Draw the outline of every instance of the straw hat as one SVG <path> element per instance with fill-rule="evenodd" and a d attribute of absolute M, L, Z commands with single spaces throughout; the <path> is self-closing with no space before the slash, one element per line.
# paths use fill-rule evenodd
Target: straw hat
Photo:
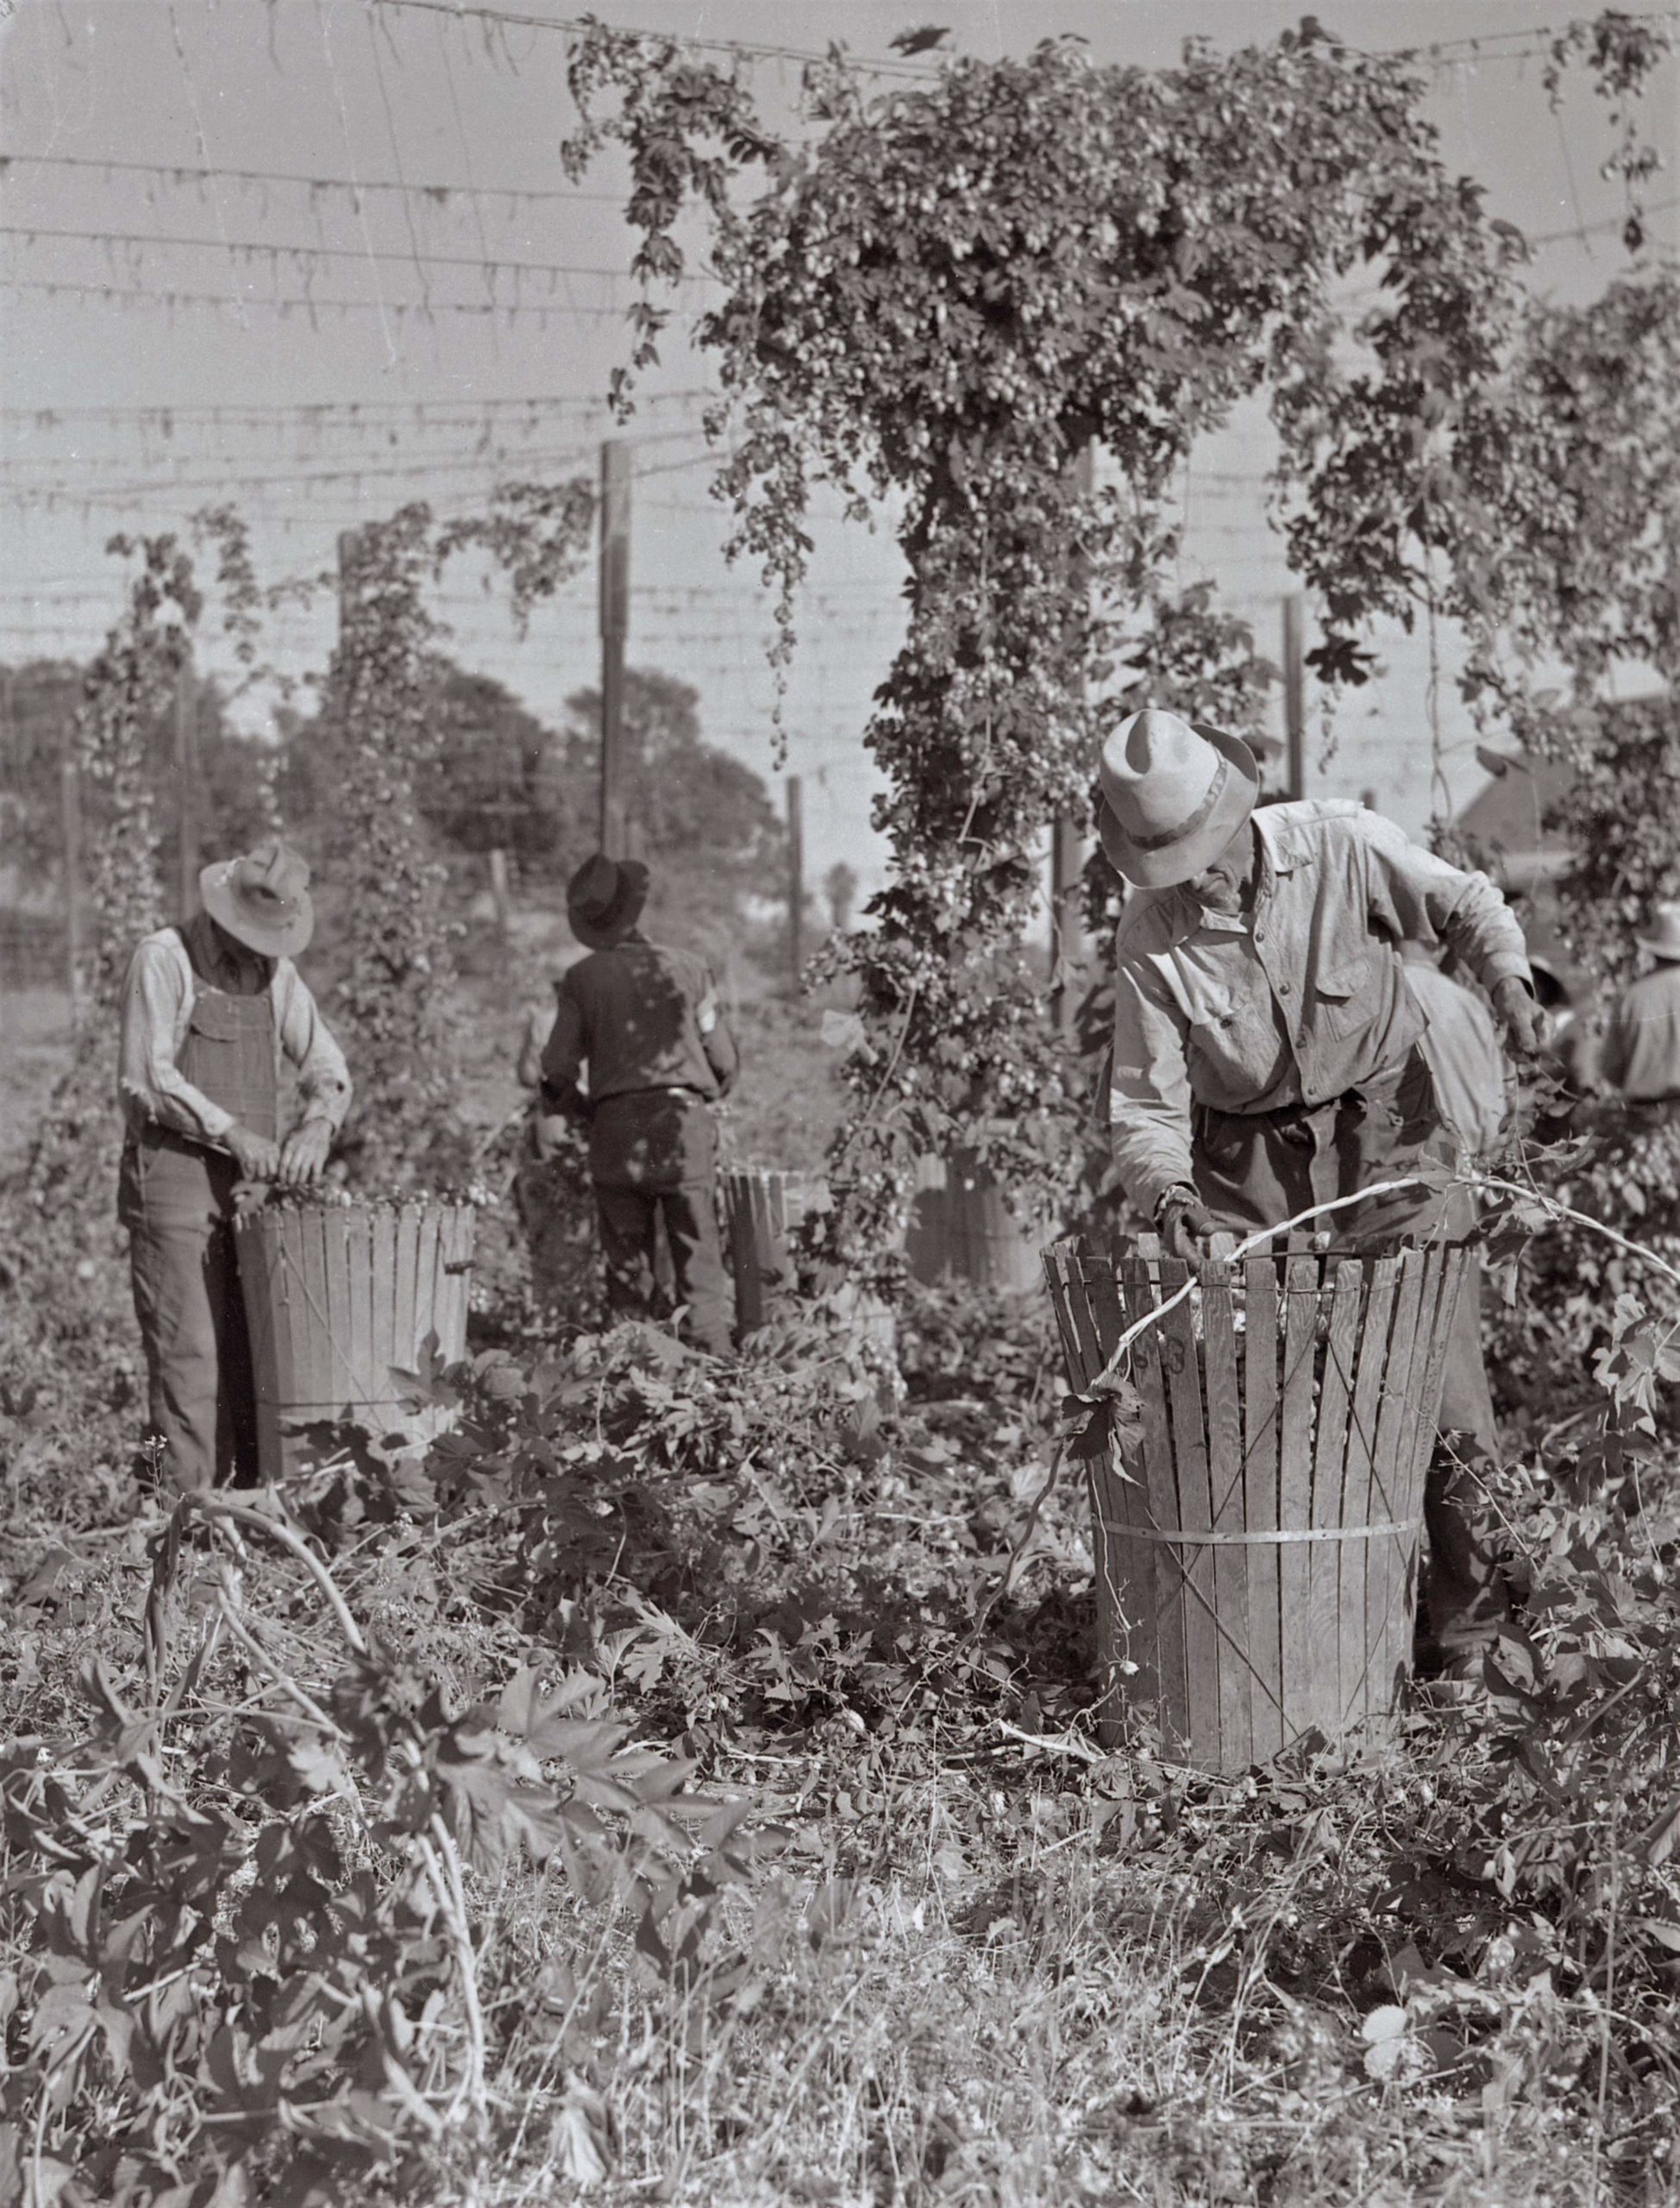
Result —
<path fill-rule="evenodd" d="M 202 900 L 206 912 L 225 932 L 249 949 L 267 957 L 296 957 L 308 946 L 315 921 L 309 891 L 310 869 L 299 854 L 279 838 L 269 838 L 248 855 L 205 867 L 198 877 Z"/>
<path fill-rule="evenodd" d="M 572 878 L 567 892 L 568 920 L 577 938 L 591 950 L 607 949 L 618 942 L 634 925 L 646 903 L 650 881 L 649 868 L 640 861 L 617 862 L 599 852 L 587 860 Z"/>
<path fill-rule="evenodd" d="M 1663 902 L 1653 906 L 1650 923 L 1651 933 L 1638 938 L 1640 946 L 1661 961 L 1680 961 L 1680 902 Z"/>
<path fill-rule="evenodd" d="M 1144 887 L 1165 888 L 1190 880 L 1210 866 L 1248 820 L 1258 797 L 1259 776 L 1253 754 L 1239 738 L 1210 726 L 1192 724 L 1170 712 L 1150 708 L 1132 714 L 1107 738 L 1099 764 L 1098 828 L 1106 853 L 1125 879 Z"/>

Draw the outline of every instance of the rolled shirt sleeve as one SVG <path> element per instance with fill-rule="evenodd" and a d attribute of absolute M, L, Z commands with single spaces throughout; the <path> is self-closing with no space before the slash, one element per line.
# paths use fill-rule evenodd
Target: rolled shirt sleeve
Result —
<path fill-rule="evenodd" d="M 1128 959 L 1118 945 L 1113 1066 L 1109 1086 L 1109 1117 L 1113 1159 L 1127 1196 L 1138 1209 L 1151 1217 L 1168 1188 L 1192 1182 L 1191 1092 L 1185 1053 L 1186 1022 L 1170 994 L 1146 960 Z"/>
<path fill-rule="evenodd" d="M 289 961 L 280 961 L 273 982 L 279 1046 L 285 1058 L 298 1070 L 298 1092 L 304 1104 L 305 1120 L 323 1121 L 335 1132 L 342 1124 L 351 1101 L 352 1086 L 345 1057 L 320 1014 L 311 992 Z"/>
<path fill-rule="evenodd" d="M 541 1082 L 545 1099 L 553 1107 L 575 1118 L 587 1117 L 587 1107 L 580 1086 L 580 1076 L 587 1053 L 582 1007 L 567 974 L 555 983 L 556 1014 L 541 1055 Z"/>
<path fill-rule="evenodd" d="M 1501 981 L 1514 977 L 1533 987 L 1523 932 L 1495 885 L 1483 872 L 1461 870 L 1410 841 L 1393 822 L 1368 812 L 1359 817 L 1369 860 L 1371 917 L 1383 923 L 1398 938 L 1431 944 L 1443 941 L 1459 957 L 1489 992 Z"/>
<path fill-rule="evenodd" d="M 121 1010 L 118 1090 L 122 1113 L 132 1131 L 149 1125 L 211 1146 L 220 1146 L 235 1119 L 182 1076 L 177 1065 L 178 1042 L 191 990 L 191 969 L 184 950 L 166 932 L 145 938 L 133 954 L 125 979 Z"/>

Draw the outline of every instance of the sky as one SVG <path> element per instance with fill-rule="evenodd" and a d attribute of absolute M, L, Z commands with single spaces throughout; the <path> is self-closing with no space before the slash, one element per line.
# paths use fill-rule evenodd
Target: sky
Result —
<path fill-rule="evenodd" d="M 231 499 L 247 513 L 264 582 L 329 569 L 337 531 L 417 497 L 465 511 L 507 476 L 596 472 L 604 436 L 625 436 L 633 453 L 631 659 L 695 684 L 705 732 L 780 784 L 772 740 L 768 603 L 749 564 L 730 567 L 699 417 L 711 370 L 685 330 L 716 289 L 693 282 L 630 423 L 616 430 L 604 405 L 608 377 L 626 354 L 631 237 L 610 163 L 573 186 L 558 156 L 571 121 L 561 0 L 22 0 L 0 3 L 0 662 L 89 650 L 118 608 L 121 568 L 102 549 L 116 530 L 181 528 L 204 505 Z M 1620 187 L 1598 173 L 1609 142 L 1602 109 L 1579 84 L 1553 115 L 1542 86 L 1539 24 L 1568 19 L 1539 0 L 1334 0 L 1320 13 L 1340 37 L 1372 49 L 1439 46 L 1431 102 L 1447 160 L 1485 183 L 1490 209 L 1538 239 L 1533 281 L 1559 299 L 1588 298 L 1620 272 Z M 1169 66 L 1191 35 L 1226 47 L 1274 34 L 1301 10 L 1258 0 L 596 0 L 605 21 L 704 40 L 820 51 L 834 39 L 903 76 L 891 37 L 923 21 L 949 26 L 954 50 L 990 57 L 1071 32 L 1100 59 Z M 882 863 L 868 811 L 877 781 L 861 736 L 902 627 L 901 569 L 886 514 L 871 530 L 823 510 L 787 711 L 787 770 L 803 777 L 810 877 L 843 859 L 873 888 Z M 1367 792 L 1414 833 L 1443 798 L 1461 804 L 1480 781 L 1470 731 L 1452 693 L 1453 638 L 1384 637 L 1385 678 L 1312 723 L 1312 793 Z M 1263 516 L 1264 424 L 1244 417 L 1198 448 L 1184 480 L 1185 576 L 1207 574 L 1274 647 L 1290 577 Z M 459 574 L 439 593 L 457 658 L 499 678 L 550 722 L 598 671 L 594 580 L 586 571 L 517 639 L 504 605 Z M 269 647 L 293 674 L 323 667 L 332 638 L 330 593 L 273 617 Z M 798 85 L 798 59 L 766 52 L 752 66 L 761 98 L 784 115 Z M 1677 67 L 1666 64 L 1646 114 L 1652 135 L 1676 140 Z M 240 701 L 246 724 L 264 727 L 274 699 L 260 692 Z M 1651 227 L 1673 249 L 1672 205 Z M 232 664 L 212 631 L 209 663 Z"/>

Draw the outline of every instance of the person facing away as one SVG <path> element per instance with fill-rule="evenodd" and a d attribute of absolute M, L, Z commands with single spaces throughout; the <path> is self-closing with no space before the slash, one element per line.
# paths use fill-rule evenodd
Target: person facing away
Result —
<path fill-rule="evenodd" d="M 595 854 L 567 885 L 567 919 L 588 953 L 555 982 L 556 1014 L 541 1058 L 542 1092 L 547 1107 L 586 1122 L 605 1270 L 608 1306 L 615 1318 L 646 1317 L 653 1308 L 658 1226 L 664 1220 L 678 1303 L 686 1308 L 686 1332 L 700 1348 L 722 1355 L 730 1346 L 730 1299 L 716 1210 L 717 1128 L 709 1106 L 729 1093 L 739 1071 L 737 1049 L 705 962 L 689 952 L 649 941 L 636 925 L 650 886 L 646 865 Z"/>
<path fill-rule="evenodd" d="M 1426 1022 L 1404 980 L 1402 944 L 1448 944 L 1483 983 L 1513 1047 L 1532 1055 L 1539 1032 L 1521 932 L 1494 884 L 1419 849 L 1382 817 L 1346 800 L 1257 805 L 1257 777 L 1249 750 L 1238 737 L 1156 709 L 1131 715 L 1106 741 L 1099 767 L 1099 829 L 1110 861 L 1134 888 L 1118 926 L 1110 1133 L 1119 1176 L 1133 1205 L 1157 1221 L 1169 1251 L 1192 1258 L 1216 1228 L 1245 1234 L 1451 1156 L 1452 1146 L 1421 1041 Z M 1479 1548 L 1450 1467 L 1431 1470 L 1431 1625 L 1441 1649 L 1467 1652 L 1486 1642 L 1505 1606 L 1494 1559 Z M 1342 1248 L 1370 1249 L 1442 1231 L 1443 1197 L 1421 1187 L 1358 1206 L 1325 1221 Z M 1443 1397 L 1442 1428 L 1474 1430 L 1481 1406 Z"/>
<path fill-rule="evenodd" d="M 1654 906 L 1646 933 L 1637 940 L 1652 961 L 1651 969 L 1630 985 L 1617 999 L 1608 1023 L 1596 1068 L 1601 1079 L 1630 1104 L 1649 1107 L 1680 1104 L 1680 903 L 1666 902 Z"/>
<path fill-rule="evenodd" d="M 200 875 L 201 909 L 186 920 L 145 937 L 131 957 L 122 995 L 118 1095 L 125 1126 L 117 1215 L 129 1232 L 133 1292 L 147 1365 L 150 1428 L 164 1443 L 161 1478 L 178 1490 L 257 1478 L 254 1388 L 233 1230 L 237 1201 L 255 1183 L 304 1187 L 318 1178 L 352 1096 L 346 1063 L 293 963 L 314 929 L 307 864 L 285 844 L 272 838 L 248 855 L 206 867 Z M 281 1063 L 295 1068 L 302 1120 L 280 1139 Z"/>

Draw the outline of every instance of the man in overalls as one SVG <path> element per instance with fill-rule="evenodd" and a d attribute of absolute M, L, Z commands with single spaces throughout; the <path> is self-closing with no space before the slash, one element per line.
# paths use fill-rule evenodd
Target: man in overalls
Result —
<path fill-rule="evenodd" d="M 737 1048 L 705 963 L 691 953 L 649 941 L 636 925 L 649 891 L 649 870 L 640 861 L 616 862 L 599 853 L 586 862 L 567 886 L 568 919 L 589 953 L 555 982 L 556 1014 L 541 1059 L 542 1092 L 548 1108 L 585 1122 L 605 1259 L 609 1309 L 617 1319 L 648 1316 L 653 1308 L 658 1220 L 665 1223 L 677 1300 L 687 1311 L 686 1331 L 699 1346 L 721 1355 L 730 1346 L 730 1302 L 717 1214 L 717 1130 L 709 1106 L 730 1090 L 739 1068 Z M 587 1097 L 579 1084 L 586 1061 Z"/>
<path fill-rule="evenodd" d="M 1484 986 L 1508 1043 L 1525 1058 L 1539 1049 L 1540 1027 L 1521 931 L 1493 883 L 1414 846 L 1393 823 L 1351 801 L 1304 801 L 1256 806 L 1259 781 L 1252 756 L 1238 738 L 1157 709 L 1134 713 L 1106 742 L 1100 765 L 1100 831 L 1109 860 L 1132 885 L 1116 936 L 1116 1011 L 1110 1111 L 1113 1157 L 1128 1199 L 1157 1224 L 1169 1249 L 1188 1258 L 1216 1226 L 1242 1235 L 1454 1155 L 1422 1042 L 1425 1021 L 1404 978 L 1402 944 L 1448 945 Z M 1467 1666 L 1491 1636 L 1506 1604 L 1495 1563 L 1469 1525 L 1466 1495 L 1448 1459 L 1437 1458 L 1426 1498 L 1432 1565 L 1426 1596 L 1433 1656 Z M 1325 1220 L 1339 1247 L 1378 1248 L 1442 1232 L 1443 1196 L 1415 1187 Z M 1442 1429 L 1473 1429 L 1480 1407 L 1445 1394 Z M 1474 1309 L 1465 1303 L 1458 1324 L 1474 1328 Z"/>
<path fill-rule="evenodd" d="M 144 938 L 131 958 L 122 1000 L 119 1097 L 127 1130 L 119 1184 L 119 1219 L 129 1232 L 133 1290 L 147 1368 L 150 1429 L 164 1444 L 160 1480 L 178 1490 L 257 1477 L 252 1359 L 232 1233 L 237 1199 L 252 1184 L 305 1185 L 318 1177 L 351 1097 L 346 1063 L 291 961 L 308 944 L 314 925 L 307 865 L 284 844 L 273 839 L 247 856 L 206 868 L 199 876 L 203 910 Z M 279 1140 L 281 1060 L 295 1067 L 302 1122 Z"/>

